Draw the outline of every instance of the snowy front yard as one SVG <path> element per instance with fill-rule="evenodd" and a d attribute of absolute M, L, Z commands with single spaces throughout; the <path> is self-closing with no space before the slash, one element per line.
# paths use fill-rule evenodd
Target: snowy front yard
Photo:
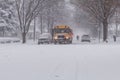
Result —
<path fill-rule="evenodd" d="M 3 45 L 0 45 L 0 80 L 120 80 L 120 45 L 96 45 L 98 44 L 92 45 L 25 45 L 17 44 L 19 45 L 14 44 L 10 45 L 11 44 L 7 44 Z"/>

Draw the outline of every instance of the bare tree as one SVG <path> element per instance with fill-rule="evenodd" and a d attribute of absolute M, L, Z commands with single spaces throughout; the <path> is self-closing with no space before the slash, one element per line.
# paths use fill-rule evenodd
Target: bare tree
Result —
<path fill-rule="evenodd" d="M 39 21 L 40 19 L 40 25 L 41 23 L 40 28 L 41 33 L 45 32 L 43 30 L 46 28 L 48 32 L 51 32 L 53 26 L 56 21 L 55 20 L 56 17 L 60 15 L 56 13 L 59 11 L 58 3 L 61 1 L 55 0 L 47 0 L 49 1 L 45 1 L 45 3 L 41 6 L 45 5 L 43 10 L 40 12 L 39 17 L 40 15 Z M 58 18 L 57 17 L 57 19 L 58 19 Z M 44 26 L 45 25 L 47 26 Z"/>
<path fill-rule="evenodd" d="M 108 35 L 108 26 L 110 18 L 113 16 L 116 9 L 118 0 L 78 0 L 78 1 L 80 4 L 83 10 L 89 13 L 89 15 L 93 17 L 93 19 L 94 19 L 103 25 L 103 41 L 107 41 Z"/>
<path fill-rule="evenodd" d="M 19 27 L 21 31 L 22 37 L 22 43 L 26 43 L 26 36 L 29 30 L 30 25 L 32 21 L 39 13 L 42 8 L 40 4 L 44 2 L 46 0 L 15 0 L 15 3 L 18 16 L 19 22 Z"/>
<path fill-rule="evenodd" d="M 116 37 L 118 37 L 118 27 L 120 23 L 120 1 L 118 1 L 118 4 L 115 15 L 115 19 L 116 29 Z"/>

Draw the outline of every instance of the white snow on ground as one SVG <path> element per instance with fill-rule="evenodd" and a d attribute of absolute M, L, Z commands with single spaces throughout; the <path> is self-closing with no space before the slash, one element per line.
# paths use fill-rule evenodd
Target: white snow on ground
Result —
<path fill-rule="evenodd" d="M 92 45 L 48 45 L 33 45 L 23 44 L 25 45 L 19 44 L 1 44 L 0 47 L 0 80 L 120 80 L 120 45 L 102 45 L 98 44 Z"/>

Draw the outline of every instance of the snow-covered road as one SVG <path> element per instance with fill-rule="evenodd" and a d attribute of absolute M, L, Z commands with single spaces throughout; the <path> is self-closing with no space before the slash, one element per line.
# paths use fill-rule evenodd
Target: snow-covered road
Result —
<path fill-rule="evenodd" d="M 27 44 L 23 45 L 19 44 L 18 45 L 14 44 L 6 44 L 4 45 L 0 45 L 0 80 L 120 80 L 120 45 L 96 45 L 98 44 L 92 45 L 25 45 Z"/>

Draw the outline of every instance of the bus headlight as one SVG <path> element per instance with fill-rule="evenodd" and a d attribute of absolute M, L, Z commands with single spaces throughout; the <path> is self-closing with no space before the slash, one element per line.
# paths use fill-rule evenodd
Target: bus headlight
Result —
<path fill-rule="evenodd" d="M 56 35 L 54 38 L 55 40 L 59 38 L 57 37 Z"/>
<path fill-rule="evenodd" d="M 66 35 L 66 39 L 69 39 L 68 35 L 67 37 Z"/>

